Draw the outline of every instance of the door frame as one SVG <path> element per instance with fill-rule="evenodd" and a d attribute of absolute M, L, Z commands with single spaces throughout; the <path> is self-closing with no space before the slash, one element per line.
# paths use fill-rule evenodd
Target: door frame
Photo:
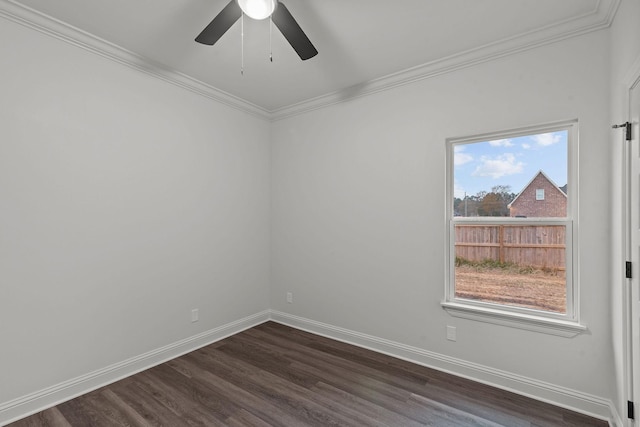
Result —
<path fill-rule="evenodd" d="M 633 301 L 632 284 L 634 280 L 622 276 L 622 305 L 623 327 L 624 387 L 626 400 L 635 402 L 640 396 L 634 396 L 634 387 L 633 380 L 634 370 L 640 370 L 640 366 L 634 366 L 633 345 Z M 633 209 L 631 201 L 632 182 L 631 169 L 631 145 L 624 138 L 624 131 L 619 129 L 619 133 L 615 135 L 614 143 L 618 144 L 623 140 L 622 157 L 622 219 L 623 233 L 622 242 L 624 261 L 632 261 L 632 241 L 631 234 L 633 230 L 631 224 Z M 640 90 L 640 56 L 638 56 L 625 77 L 622 81 L 623 99 L 624 103 L 623 112 L 625 118 L 620 120 L 631 121 L 631 96 L 632 90 Z M 627 419 L 626 413 L 618 414 L 624 419 L 623 424 L 632 427 L 636 421 Z M 640 272 L 634 262 L 633 276 L 637 277 Z M 640 409 L 636 406 L 636 412 Z M 635 403 L 640 404 L 640 401 Z"/>

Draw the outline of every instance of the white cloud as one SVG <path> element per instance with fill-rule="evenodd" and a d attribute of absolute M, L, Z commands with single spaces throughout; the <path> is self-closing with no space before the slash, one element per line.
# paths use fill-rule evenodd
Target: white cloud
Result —
<path fill-rule="evenodd" d="M 516 157 L 510 153 L 505 153 L 505 154 L 495 157 L 482 156 L 480 160 L 481 163 L 472 174 L 472 176 L 489 177 L 496 179 L 506 176 L 522 173 L 524 169 L 524 163 L 516 161 Z"/>
<path fill-rule="evenodd" d="M 474 157 L 469 154 L 464 152 L 466 147 L 459 145 L 455 146 L 454 147 L 454 166 L 460 166 L 470 162 L 474 160 L 473 158 Z"/>
<path fill-rule="evenodd" d="M 560 133 L 547 133 L 543 134 L 537 135 L 530 137 L 540 146 L 549 146 L 560 142 L 562 137 Z"/>
<path fill-rule="evenodd" d="M 511 141 L 510 139 L 501 139 L 499 140 L 489 141 L 489 144 L 494 147 L 510 147 L 514 145 Z"/>
<path fill-rule="evenodd" d="M 523 149 L 527 149 L 527 150 L 531 148 L 531 145 L 526 143 L 525 143 L 521 144 L 521 145 Z"/>

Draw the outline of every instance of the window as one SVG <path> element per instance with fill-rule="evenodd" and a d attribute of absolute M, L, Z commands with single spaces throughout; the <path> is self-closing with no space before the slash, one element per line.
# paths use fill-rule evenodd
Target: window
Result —
<path fill-rule="evenodd" d="M 447 140 L 448 172 L 447 186 L 448 250 L 448 269 L 444 307 L 452 315 L 571 337 L 586 328 L 579 324 L 578 307 L 577 259 L 573 250 L 577 237 L 577 122 L 572 121 L 464 138 Z"/>

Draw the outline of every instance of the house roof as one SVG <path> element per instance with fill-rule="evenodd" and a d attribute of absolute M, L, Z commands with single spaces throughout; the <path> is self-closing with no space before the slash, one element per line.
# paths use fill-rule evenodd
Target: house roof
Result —
<path fill-rule="evenodd" d="M 540 174 L 555 187 L 566 199 L 567 193 L 560 187 L 540 169 L 533 177 L 522 189 L 518 194 L 506 207 L 511 208 L 512 205 L 520 196 L 534 181 Z M 563 188 L 567 188 L 566 184 Z"/>

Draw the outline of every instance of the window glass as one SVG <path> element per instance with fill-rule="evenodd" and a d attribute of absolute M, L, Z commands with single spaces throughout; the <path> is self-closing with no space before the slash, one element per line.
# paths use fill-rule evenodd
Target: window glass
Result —
<path fill-rule="evenodd" d="M 572 126 L 563 128 L 541 129 L 532 133 L 478 140 L 452 141 L 452 181 L 450 196 L 452 200 L 452 223 L 450 241 L 452 245 L 452 271 L 448 294 L 450 301 L 503 307 L 514 310 L 534 310 L 539 313 L 564 316 L 573 311 L 570 249 L 572 228 L 568 192 L 570 177 L 568 155 Z"/>

